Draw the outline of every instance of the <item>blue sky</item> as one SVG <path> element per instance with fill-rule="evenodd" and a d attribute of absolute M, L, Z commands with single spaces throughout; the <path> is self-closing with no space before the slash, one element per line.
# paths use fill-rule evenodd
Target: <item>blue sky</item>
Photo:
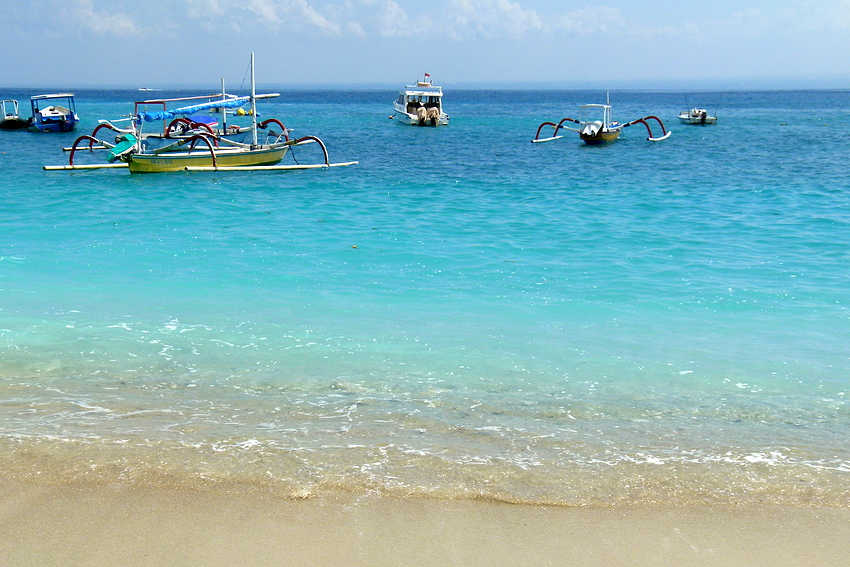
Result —
<path fill-rule="evenodd" d="M 312 84 L 400 85 L 427 73 L 443 86 L 530 85 L 559 87 L 680 88 L 846 88 L 850 87 L 850 0 L 660 0 L 649 2 L 617 0 L 436 0 L 430 1 L 386 0 L 31 0 L 22 2 L 3 1 L 4 31 L 0 36 L 3 64 L 0 87 L 181 86 L 217 84 L 222 77 L 235 86 L 242 81 L 251 51 L 256 53 L 258 82 L 262 87 Z"/>

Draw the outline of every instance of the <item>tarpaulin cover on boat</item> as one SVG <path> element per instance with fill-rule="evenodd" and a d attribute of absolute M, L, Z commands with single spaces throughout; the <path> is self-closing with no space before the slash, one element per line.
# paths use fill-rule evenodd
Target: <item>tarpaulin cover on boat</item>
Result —
<path fill-rule="evenodd" d="M 168 120 L 180 116 L 185 116 L 213 108 L 238 108 L 250 101 L 250 97 L 240 97 L 232 99 L 215 101 L 169 110 L 150 112 L 140 112 L 137 118 L 138 122 L 145 121 L 150 122 L 160 120 Z"/>

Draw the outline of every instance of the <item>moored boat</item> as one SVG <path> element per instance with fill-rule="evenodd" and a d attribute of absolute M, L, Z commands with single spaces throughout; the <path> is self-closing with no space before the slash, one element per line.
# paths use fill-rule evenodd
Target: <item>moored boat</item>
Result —
<path fill-rule="evenodd" d="M 623 124 L 612 119 L 612 108 L 608 99 L 605 104 L 588 104 L 580 106 L 579 119 L 571 118 L 564 118 L 558 123 L 544 122 L 538 127 L 536 135 L 532 142 L 537 143 L 551 141 L 559 139 L 564 136 L 558 134 L 560 130 L 569 130 L 578 133 L 581 140 L 588 145 L 603 145 L 613 142 L 618 139 L 623 129 L 639 123 L 646 127 L 648 134 L 647 140 L 655 142 L 666 139 L 673 133 L 665 129 L 664 124 L 655 116 L 648 116 Z M 660 125 L 662 136 L 654 137 L 648 120 L 655 120 Z M 554 127 L 554 132 L 551 137 L 541 138 L 541 133 L 546 126 Z M 566 126 L 565 123 L 577 124 L 576 127 Z"/>
<path fill-rule="evenodd" d="M 395 118 L 405 124 L 421 126 L 436 126 L 447 125 L 450 117 L 443 111 L 442 102 L 442 87 L 433 85 L 429 74 L 425 73 L 423 80 L 417 82 L 413 85 L 405 86 L 399 93 L 398 98 L 393 102 L 394 114 L 389 118 Z"/>
<path fill-rule="evenodd" d="M 74 93 L 57 93 L 53 94 L 36 95 L 31 98 L 32 117 L 29 122 L 29 129 L 34 132 L 68 132 L 74 130 L 80 118 L 76 112 Z"/>
<path fill-rule="evenodd" d="M 0 130 L 14 130 L 26 128 L 29 125 L 27 120 L 19 117 L 19 110 L 18 101 L 16 100 L 7 99 L 2 101 L 2 109 L 0 123 Z"/>
<path fill-rule="evenodd" d="M 691 108 L 693 109 L 681 111 L 678 116 L 680 122 L 687 124 L 704 125 L 715 124 L 717 121 L 717 116 L 709 115 L 707 110 L 702 108 Z"/>
<path fill-rule="evenodd" d="M 618 122 L 612 120 L 612 110 L 610 104 L 589 104 L 580 106 L 580 117 L 578 131 L 580 137 L 587 145 L 601 145 L 613 142 L 619 137 L 622 131 L 623 125 Z"/>
<path fill-rule="evenodd" d="M 44 166 L 49 170 L 74 169 L 94 169 L 104 167 L 127 167 L 131 173 L 151 173 L 172 171 L 270 169 L 274 168 L 293 147 L 314 143 L 321 147 L 325 163 L 316 165 L 279 166 L 280 169 L 303 169 L 353 164 L 357 162 L 330 165 L 326 148 L 320 139 L 314 136 L 305 136 L 291 141 L 288 130 L 280 120 L 272 118 L 258 123 L 257 100 L 278 97 L 278 93 L 256 95 L 254 75 L 254 57 L 251 53 L 251 95 L 239 96 L 225 93 L 223 86 L 221 94 L 175 99 L 158 99 L 135 102 L 133 116 L 112 122 L 103 120 L 91 135 L 80 136 L 70 149 L 69 164 L 65 166 Z M 108 164 L 73 164 L 77 151 L 85 149 L 105 149 L 109 151 Z M 114 142 L 97 136 L 102 128 L 118 134 Z M 221 114 L 221 122 L 213 117 L 197 115 L 204 111 Z M 243 117 L 241 123 L 227 123 L 228 115 Z M 130 122 L 127 127 L 116 126 L 121 121 Z M 184 104 L 177 109 L 172 106 L 175 102 Z M 145 127 L 154 123 L 153 132 Z M 250 125 L 243 124 L 250 118 Z"/>

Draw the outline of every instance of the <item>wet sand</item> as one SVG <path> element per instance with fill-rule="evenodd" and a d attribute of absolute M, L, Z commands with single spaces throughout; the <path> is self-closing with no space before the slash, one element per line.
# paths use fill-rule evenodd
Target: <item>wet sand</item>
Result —
<path fill-rule="evenodd" d="M 172 566 L 239 567 L 348 565 L 353 566 L 535 565 L 604 566 L 746 566 L 797 567 L 807 565 L 824 567 L 847 565 L 847 543 L 850 539 L 850 507 L 822 508 L 769 507 L 727 508 L 684 507 L 576 508 L 513 505 L 489 502 L 337 496 L 290 500 L 257 493 L 217 492 L 93 485 L 58 486 L 14 482 L 0 479 L 0 566 Z"/>

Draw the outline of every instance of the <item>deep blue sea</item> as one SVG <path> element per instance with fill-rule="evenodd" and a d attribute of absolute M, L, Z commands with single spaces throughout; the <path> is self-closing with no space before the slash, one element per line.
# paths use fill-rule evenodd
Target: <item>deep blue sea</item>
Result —
<path fill-rule="evenodd" d="M 132 112 L 132 102 L 154 92 L 76 91 L 82 123 L 74 134 L 0 133 L 0 475 L 21 479 L 203 487 L 253 486 L 286 496 L 304 497 L 336 491 L 570 505 L 767 503 L 850 506 L 850 91 L 707 92 L 610 92 L 615 119 L 623 122 L 655 114 L 674 132 L 668 140 L 651 144 L 640 124 L 606 147 L 585 147 L 574 133 L 548 144 L 530 144 L 539 123 L 577 115 L 579 104 L 605 102 L 600 91 L 445 91 L 449 127 L 419 128 L 388 120 L 397 91 L 292 91 L 260 106 L 265 117 L 278 117 L 299 136 L 318 135 L 328 147 L 331 161 L 359 161 L 351 167 L 281 172 L 130 174 L 122 170 L 51 172 L 41 166 L 67 163 L 66 147 L 97 124 Z M 676 115 L 690 106 L 703 106 L 720 116 L 715 126 L 679 125 Z M 295 149 L 299 163 L 317 163 L 321 157 L 315 146 Z M 31 91 L 0 91 L 26 108 Z"/>

